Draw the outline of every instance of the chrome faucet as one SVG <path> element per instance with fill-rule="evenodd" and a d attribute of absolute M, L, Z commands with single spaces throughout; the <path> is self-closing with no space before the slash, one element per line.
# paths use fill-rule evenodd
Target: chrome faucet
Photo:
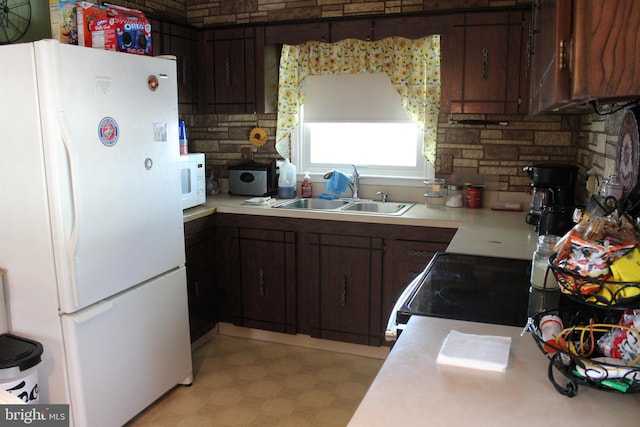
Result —
<path fill-rule="evenodd" d="M 353 167 L 353 173 L 349 182 L 348 185 L 352 192 L 352 199 L 359 199 L 359 172 L 354 164 Z M 333 171 L 327 171 L 323 176 L 324 179 L 329 179 L 333 175 Z"/>
<path fill-rule="evenodd" d="M 353 172 L 349 185 L 352 191 L 352 198 L 355 199 L 359 199 L 359 172 L 354 164 L 353 166 Z"/>

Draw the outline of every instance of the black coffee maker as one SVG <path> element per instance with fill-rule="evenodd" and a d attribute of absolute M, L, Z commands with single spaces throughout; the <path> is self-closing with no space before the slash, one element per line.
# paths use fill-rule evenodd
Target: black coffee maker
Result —
<path fill-rule="evenodd" d="M 532 197 L 531 207 L 526 219 L 527 223 L 537 226 L 539 235 L 548 234 L 562 235 L 573 226 L 572 216 L 576 205 L 575 194 L 578 169 L 577 165 L 566 163 L 541 163 L 525 167 L 524 170 L 534 182 L 530 186 Z"/>

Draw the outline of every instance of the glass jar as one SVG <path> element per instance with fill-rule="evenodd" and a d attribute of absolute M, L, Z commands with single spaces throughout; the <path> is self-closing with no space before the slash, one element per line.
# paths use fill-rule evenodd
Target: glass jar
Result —
<path fill-rule="evenodd" d="M 424 180 L 425 188 L 425 194 L 424 192 L 426 207 L 436 206 L 441 206 L 443 203 L 446 190 L 445 185 L 445 179 L 437 178 L 433 178 Z"/>
<path fill-rule="evenodd" d="M 618 180 L 616 174 L 610 174 L 608 178 L 604 180 L 603 186 L 603 190 L 601 195 L 604 197 L 608 197 L 612 196 L 617 200 L 621 199 L 623 195 L 623 186 Z"/>
<path fill-rule="evenodd" d="M 464 195 L 462 186 L 452 185 L 448 185 L 447 189 L 447 193 L 446 197 L 445 206 L 450 207 L 464 207 Z"/>
<path fill-rule="evenodd" d="M 435 178 L 429 179 L 424 180 L 425 186 L 425 197 L 443 197 L 445 192 L 445 179 Z"/>
<path fill-rule="evenodd" d="M 558 289 L 558 284 L 553 274 L 551 273 L 547 275 L 547 271 L 549 264 L 549 258 L 556 252 L 554 248 L 560 237 L 555 235 L 543 235 L 538 237 L 538 243 L 536 249 L 533 254 L 530 282 L 532 286 L 538 289 L 550 290 L 554 290 Z"/>

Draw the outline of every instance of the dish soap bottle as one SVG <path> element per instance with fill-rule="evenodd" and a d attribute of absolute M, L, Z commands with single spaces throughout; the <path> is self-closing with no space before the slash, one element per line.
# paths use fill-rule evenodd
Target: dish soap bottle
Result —
<path fill-rule="evenodd" d="M 301 189 L 302 197 L 305 198 L 311 198 L 312 196 L 312 183 L 309 174 L 309 172 L 305 172 L 303 180 L 301 185 Z"/>
<path fill-rule="evenodd" d="M 284 199 L 296 198 L 296 166 L 290 163 L 289 159 L 285 159 L 280 168 L 279 180 L 278 185 L 278 197 Z"/>

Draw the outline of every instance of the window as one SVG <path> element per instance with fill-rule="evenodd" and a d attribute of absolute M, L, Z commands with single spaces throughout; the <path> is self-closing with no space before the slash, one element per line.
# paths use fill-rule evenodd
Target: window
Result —
<path fill-rule="evenodd" d="M 310 76 L 304 82 L 305 103 L 300 110 L 298 133 L 293 140 L 292 154 L 299 171 L 322 174 L 335 167 L 350 173 L 350 165 L 355 164 L 364 178 L 383 177 L 386 184 L 394 184 L 390 179 L 402 179 L 401 185 L 410 185 L 405 180 L 414 179 L 417 185 L 422 185 L 422 181 L 429 173 L 422 152 L 423 134 L 401 106 L 400 97 L 384 73 L 367 74 L 346 74 Z"/>

